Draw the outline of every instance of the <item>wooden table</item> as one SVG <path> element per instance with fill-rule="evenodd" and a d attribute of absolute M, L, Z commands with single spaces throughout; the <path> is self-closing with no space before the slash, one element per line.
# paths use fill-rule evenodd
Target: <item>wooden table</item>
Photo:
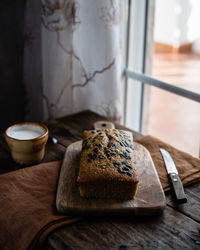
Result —
<path fill-rule="evenodd" d="M 178 205 L 173 202 L 173 197 L 170 193 L 166 195 L 167 201 L 167 205 L 162 215 L 155 217 L 147 218 L 89 218 L 82 221 L 61 228 L 50 234 L 46 241 L 44 249 L 94 249 L 177 249 L 200 249 L 200 183 L 184 188 L 189 201 L 186 204 Z M 67 146 L 73 142 L 80 140 L 84 129 L 91 129 L 94 122 L 105 118 L 89 111 L 85 111 L 78 114 L 46 122 L 51 135 L 57 138 L 59 143 L 57 145 L 48 143 L 44 160 L 44 162 L 63 159 L 62 158 Z M 0 173 L 16 170 L 22 167 L 14 163 L 11 159 L 9 151 L 1 132 L 0 143 Z M 132 131 L 135 138 L 142 137 L 142 135 Z M 117 128 L 124 129 L 124 126 L 116 125 Z"/>

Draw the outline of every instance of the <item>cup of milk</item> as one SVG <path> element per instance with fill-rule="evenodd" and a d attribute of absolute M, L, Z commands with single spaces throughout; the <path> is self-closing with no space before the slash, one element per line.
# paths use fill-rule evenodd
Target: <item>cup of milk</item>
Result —
<path fill-rule="evenodd" d="M 45 146 L 48 139 L 48 128 L 43 124 L 36 123 L 32 122 L 24 122 L 26 123 L 21 123 L 10 126 L 5 132 L 5 138 L 8 145 L 10 149 L 12 157 L 15 162 L 19 164 L 25 165 L 34 164 L 39 162 L 43 159 L 45 151 Z"/>

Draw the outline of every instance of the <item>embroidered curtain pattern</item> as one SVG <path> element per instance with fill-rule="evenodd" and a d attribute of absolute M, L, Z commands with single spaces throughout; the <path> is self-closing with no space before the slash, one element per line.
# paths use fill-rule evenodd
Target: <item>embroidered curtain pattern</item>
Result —
<path fill-rule="evenodd" d="M 108 117 L 114 120 L 120 121 L 121 117 L 122 95 L 123 84 L 122 79 L 122 49 L 123 43 L 122 39 L 123 27 L 123 8 L 120 0 L 78 0 L 43 0 L 39 1 L 33 0 L 28 0 L 26 6 L 25 38 L 24 71 L 24 78 L 26 89 L 26 95 L 28 103 L 27 113 L 27 119 L 36 120 L 42 120 L 60 117 L 69 114 L 88 109 L 92 110 Z"/>

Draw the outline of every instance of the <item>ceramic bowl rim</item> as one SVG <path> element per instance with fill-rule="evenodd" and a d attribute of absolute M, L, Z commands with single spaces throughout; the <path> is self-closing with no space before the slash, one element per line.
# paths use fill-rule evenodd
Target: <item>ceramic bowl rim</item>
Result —
<path fill-rule="evenodd" d="M 47 136 L 49 131 L 48 130 L 47 126 L 42 123 L 32 122 L 24 122 L 20 123 L 17 123 L 10 126 L 6 129 L 5 134 L 6 137 L 12 140 L 20 142 L 23 141 L 25 142 L 30 141 L 37 141 Z M 24 126 L 22 125 L 24 125 L 30 125 L 42 128 L 44 130 L 44 134 L 41 134 L 40 136 L 30 139 L 18 139 L 8 135 L 8 130 L 14 127 Z"/>

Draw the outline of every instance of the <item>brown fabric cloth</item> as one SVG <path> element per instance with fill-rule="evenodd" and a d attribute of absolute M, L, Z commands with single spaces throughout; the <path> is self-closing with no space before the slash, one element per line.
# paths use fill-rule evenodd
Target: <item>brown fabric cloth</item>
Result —
<path fill-rule="evenodd" d="M 31 249 L 42 249 L 42 245 L 47 235 L 56 228 L 79 220 L 80 219 L 61 215 L 56 212 L 55 202 L 57 183 L 60 165 L 60 162 L 50 162 L 19 170 L 6 174 L 0 175 L 0 249 L 5 250 L 23 250 L 28 248 Z"/>
<path fill-rule="evenodd" d="M 60 162 L 52 162 L 38 165 L 6 174 L 0 175 L 0 249 L 9 250 L 42 249 L 42 246 L 48 234 L 58 227 L 75 222 L 81 219 L 60 215 L 56 211 L 55 203 L 57 184 L 60 166 Z M 184 185 L 187 185 L 196 182 L 200 180 L 200 160 L 195 158 L 188 154 L 180 151 L 151 136 L 147 136 L 137 141 L 146 147 L 150 152 L 154 162 L 164 190 L 169 190 L 170 186 L 168 180 L 162 157 L 159 151 L 159 147 L 165 148 L 172 156 L 177 166 L 179 173 Z"/>
<path fill-rule="evenodd" d="M 146 147 L 149 151 L 153 160 L 155 166 L 159 176 L 164 191 L 167 191 L 171 189 L 171 185 L 169 182 L 167 173 L 163 159 L 161 154 L 159 148 L 163 148 L 167 150 L 169 152 L 173 159 L 178 170 L 180 179 L 181 179 L 184 186 L 197 182 L 200 180 L 200 159 L 194 157 L 187 153 L 183 152 L 156 138 L 152 136 L 146 136 L 141 139 L 135 141 L 141 144 Z"/>

